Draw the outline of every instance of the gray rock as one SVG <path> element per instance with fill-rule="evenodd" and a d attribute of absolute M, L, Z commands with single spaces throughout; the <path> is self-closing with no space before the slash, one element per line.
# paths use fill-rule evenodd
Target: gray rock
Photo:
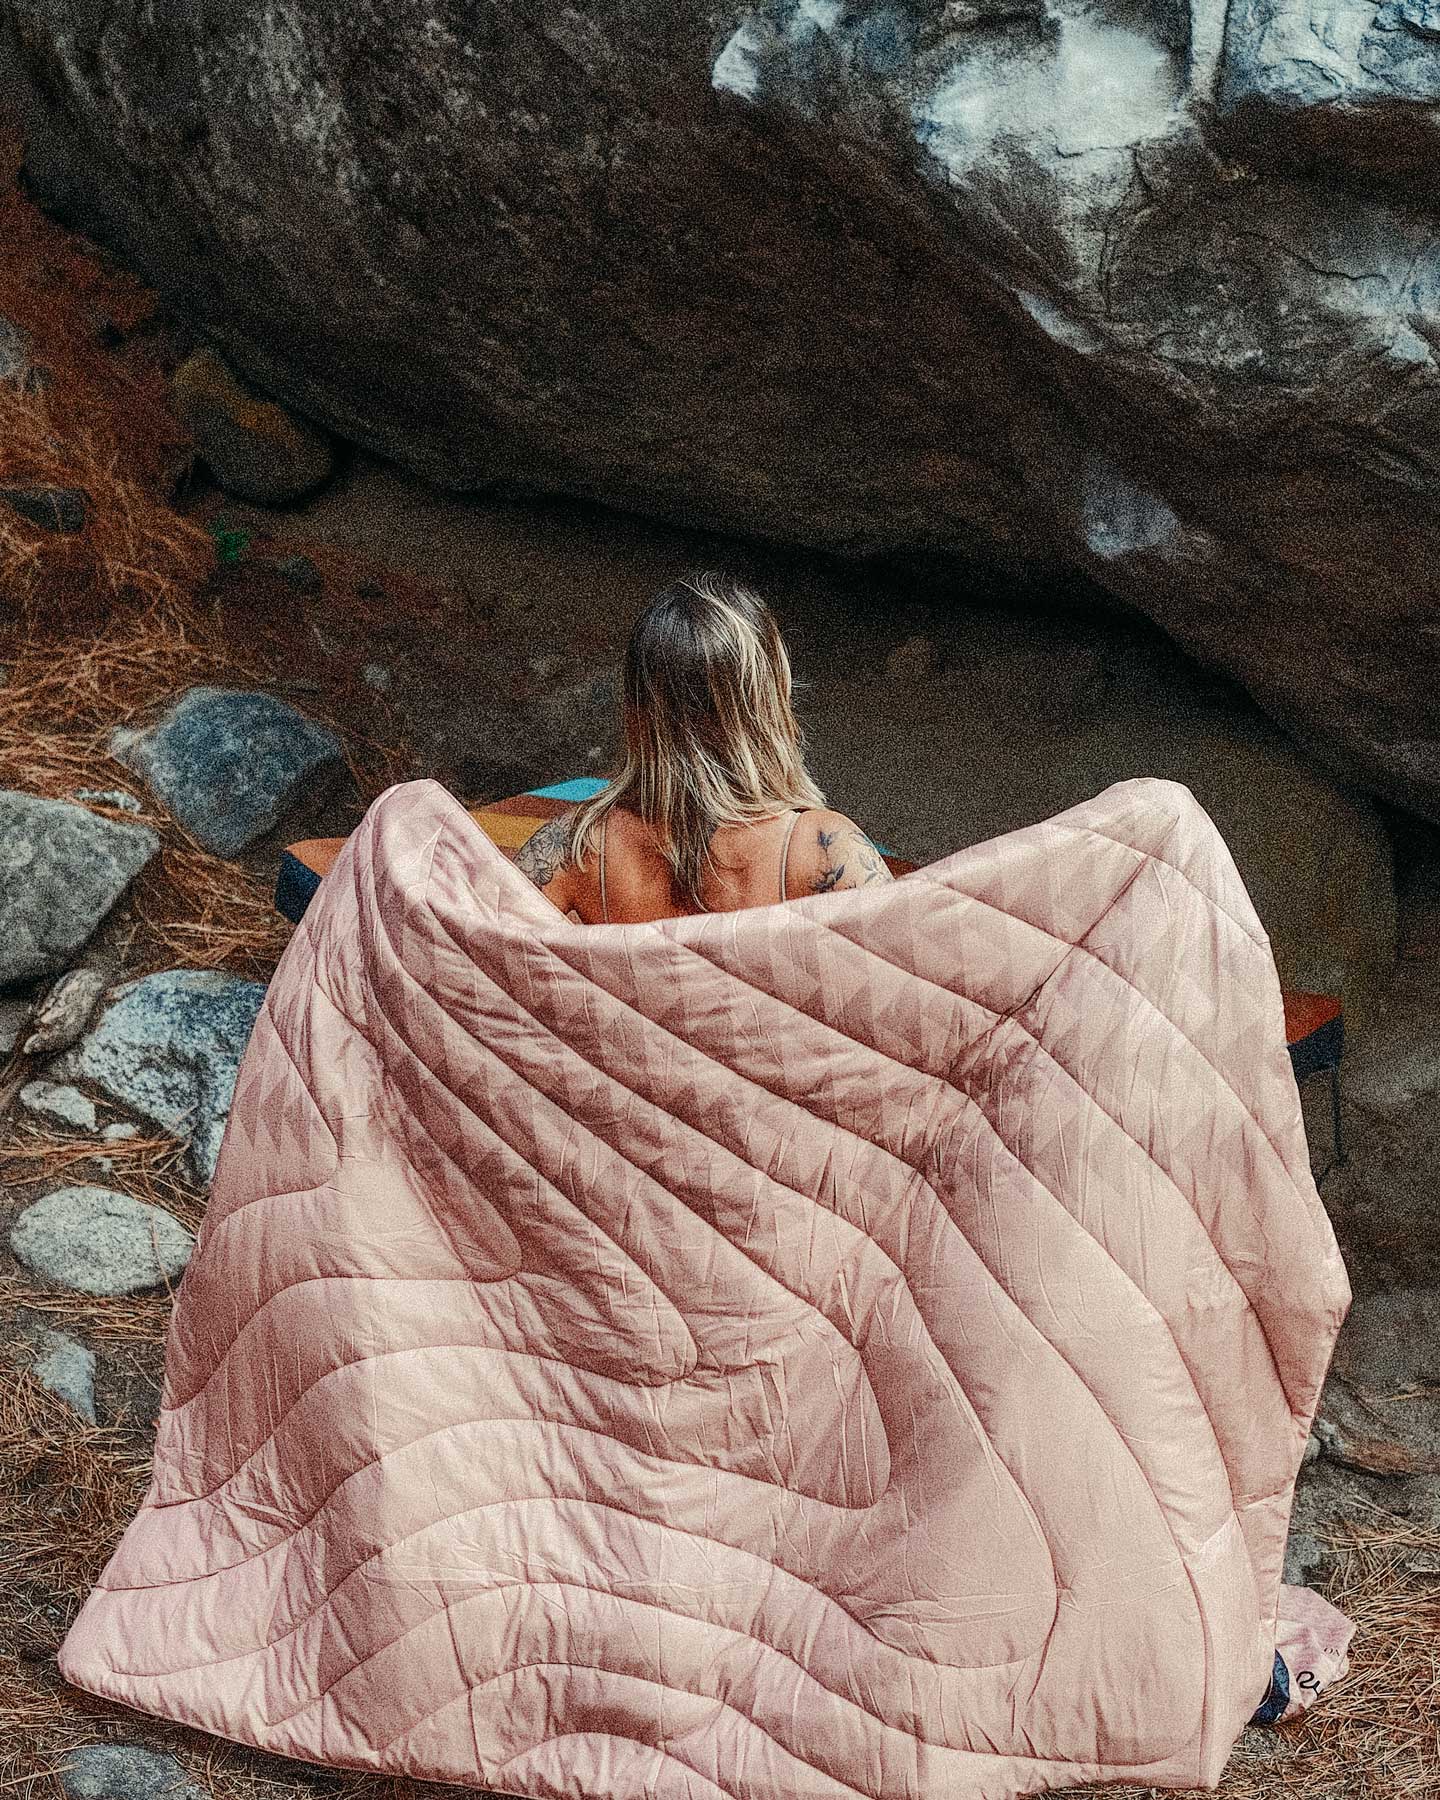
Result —
<path fill-rule="evenodd" d="M 263 391 L 446 487 L 573 494 L 680 522 L 862 555 L 887 553 L 1085 576 L 1153 616 L 1186 648 L 1243 681 L 1272 715 L 1351 779 L 1440 819 L 1440 743 L 1430 673 L 1439 625 L 1432 572 L 1440 555 L 1440 269 L 1433 169 L 1440 107 L 1434 0 L 1350 0 L 1319 10 L 1288 0 L 1080 6 L 896 0 L 728 0 L 721 5 L 435 9 L 424 30 L 385 0 L 238 0 L 194 33 L 187 0 L 99 9 L 86 0 L 11 0 L 18 76 L 28 69 L 26 176 L 42 197 L 121 246 Z M 361 37 L 367 80 L 351 79 Z"/>
<path fill-rule="evenodd" d="M 31 1001 L 22 995 L 0 996 L 0 1059 L 7 1057 L 17 1047 L 30 1019 Z"/>
<path fill-rule="evenodd" d="M 133 813 L 142 812 L 142 805 L 137 797 L 123 790 L 113 789 L 101 790 L 81 789 L 75 790 L 72 797 L 76 800 L 88 804 L 104 806 Z"/>
<path fill-rule="evenodd" d="M 131 1122 L 117 1122 L 105 1126 L 100 1133 L 101 1139 L 108 1142 L 129 1141 L 139 1136 L 139 1128 Z"/>
<path fill-rule="evenodd" d="M 88 515 L 89 498 L 82 490 L 42 486 L 0 486 L 0 504 L 36 525 L 60 534 L 78 533 L 84 529 Z"/>
<path fill-rule="evenodd" d="M 323 586 L 322 574 L 311 558 L 301 553 L 283 558 L 275 564 L 277 571 L 297 592 L 308 595 L 319 593 Z"/>
<path fill-rule="evenodd" d="M 156 835 L 144 827 L 107 820 L 71 802 L 3 790 L 0 794 L 0 939 L 0 987 L 55 974 L 70 963 L 136 875 L 160 848 Z"/>
<path fill-rule="evenodd" d="M 192 1782 L 176 1759 L 166 1754 L 124 1744 L 87 1745 L 70 1753 L 58 1772 L 67 1800 L 207 1800 L 206 1791 Z"/>
<path fill-rule="evenodd" d="M 327 480 L 333 469 L 333 451 L 328 438 L 240 380 L 220 356 L 210 349 L 199 349 L 186 359 L 173 378 L 172 395 L 178 414 L 193 436 L 198 450 L 222 488 L 240 498 L 266 505 L 282 505 L 304 496 Z"/>
<path fill-rule="evenodd" d="M 98 1123 L 94 1102 L 77 1089 L 48 1081 L 40 1080 L 28 1083 L 20 1091 L 19 1100 L 24 1108 L 49 1122 L 84 1131 L 93 1131 Z"/>
<path fill-rule="evenodd" d="M 1326 1423 L 1326 1456 L 1355 1470 L 1390 1478 L 1415 1476 L 1431 1485 L 1440 1473 L 1440 1286 L 1419 1285 L 1358 1294 L 1342 1328 L 1322 1397 Z M 1345 1232 L 1349 1223 L 1342 1218 L 1338 1229 Z"/>
<path fill-rule="evenodd" d="M 1319 163 L 1356 170 L 1380 180 L 1430 172 L 1440 147 L 1440 8 L 1431 0 L 1343 0 L 1326 18 L 1282 0 L 1237 0 L 1230 17 L 1217 97 L 1220 112 L 1253 155 L 1301 165 Z"/>
<path fill-rule="evenodd" d="M 142 1291 L 178 1277 L 188 1262 L 194 1244 L 190 1232 L 169 1213 L 124 1194 L 93 1186 L 74 1186 L 53 1191 L 21 1211 L 11 1231 L 11 1248 L 20 1261 L 45 1279 L 90 1295 L 114 1296 Z"/>
<path fill-rule="evenodd" d="M 24 1334 L 35 1355 L 30 1370 L 42 1386 L 72 1407 L 87 1423 L 96 1424 L 94 1387 L 96 1363 L 94 1352 L 66 1334 L 52 1329 L 42 1328 Z"/>
<path fill-rule="evenodd" d="M 23 1049 L 28 1056 L 51 1055 L 67 1050 L 78 1041 L 93 1015 L 108 984 L 107 974 L 97 967 L 83 966 L 67 972 L 54 983 L 33 1011 Z"/>
<path fill-rule="evenodd" d="M 157 724 L 145 730 L 120 729 L 112 737 L 111 754 L 141 776 L 178 822 L 211 852 L 233 857 L 270 830 L 302 801 L 318 802 L 343 769 L 343 750 L 336 736 L 272 694 L 198 687 L 190 689 Z"/>
<path fill-rule="evenodd" d="M 81 1043 L 51 1066 L 56 1080 L 91 1082 L 118 1106 L 189 1142 L 189 1161 L 197 1178 L 207 1184 L 212 1178 L 242 1056 L 265 993 L 262 984 L 211 971 L 170 970 L 120 986 L 96 1025 Z"/>
<path fill-rule="evenodd" d="M 1311 1533 L 1303 1532 L 1292 1532 L 1288 1541 L 1283 1567 L 1282 1579 L 1287 1583 L 1298 1585 L 1307 1585 L 1307 1578 L 1323 1561 L 1325 1554 L 1323 1545 Z"/>

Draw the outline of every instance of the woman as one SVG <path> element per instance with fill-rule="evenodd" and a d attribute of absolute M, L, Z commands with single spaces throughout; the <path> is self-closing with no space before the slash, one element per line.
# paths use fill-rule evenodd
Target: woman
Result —
<path fill-rule="evenodd" d="M 701 912 L 725 911 L 892 879 L 876 848 L 849 818 L 830 809 L 804 765 L 802 736 L 793 713 L 790 663 L 778 628 L 763 600 L 735 582 L 704 573 L 679 580 L 656 594 L 639 618 L 627 649 L 623 678 L 624 753 L 618 771 L 596 797 L 540 828 L 522 848 L 516 862 L 557 906 L 587 923 L 634 923 Z"/>

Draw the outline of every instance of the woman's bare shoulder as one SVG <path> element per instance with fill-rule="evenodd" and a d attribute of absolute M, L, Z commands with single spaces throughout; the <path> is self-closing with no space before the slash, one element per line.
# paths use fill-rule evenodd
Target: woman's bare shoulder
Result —
<path fill-rule="evenodd" d="M 583 912 L 590 898 L 594 857 L 588 856 L 578 865 L 573 857 L 572 838 L 576 809 L 570 808 L 539 827 L 515 853 L 515 863 L 557 906 L 568 912 L 578 908 Z"/>
<path fill-rule="evenodd" d="M 849 889 L 894 879 L 872 840 L 847 816 L 831 809 L 811 809 L 798 818 L 792 837 L 787 868 L 786 894 L 791 897 Z"/>

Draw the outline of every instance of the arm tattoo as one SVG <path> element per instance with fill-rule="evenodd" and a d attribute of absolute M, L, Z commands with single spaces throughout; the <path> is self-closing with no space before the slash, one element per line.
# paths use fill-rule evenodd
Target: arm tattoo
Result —
<path fill-rule="evenodd" d="M 516 852 L 515 863 L 541 890 L 545 889 L 569 859 L 569 833 L 567 820 L 557 818 L 544 823 Z"/>
<path fill-rule="evenodd" d="M 832 891 L 843 877 L 846 865 L 843 859 L 835 861 L 834 848 L 840 835 L 838 831 L 829 832 L 817 830 L 817 843 L 824 855 L 824 866 L 816 878 L 814 892 L 821 893 Z"/>
<path fill-rule="evenodd" d="M 824 856 L 824 866 L 815 881 L 814 891 L 819 894 L 837 889 L 845 877 L 847 867 L 854 864 L 854 876 L 847 886 L 856 887 L 893 879 L 887 866 L 871 840 L 856 828 L 845 831 L 817 831 L 817 843 Z"/>

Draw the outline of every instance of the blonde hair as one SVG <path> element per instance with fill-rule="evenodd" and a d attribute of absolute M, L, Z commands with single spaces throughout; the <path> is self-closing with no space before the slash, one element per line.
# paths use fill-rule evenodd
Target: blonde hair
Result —
<path fill-rule="evenodd" d="M 805 767 L 803 737 L 792 709 L 792 680 L 789 659 L 777 624 L 763 601 L 747 587 L 710 572 L 683 577 L 654 595 L 630 635 L 623 671 L 623 754 L 605 789 L 580 807 L 571 824 L 570 859 L 582 863 L 610 809 L 623 805 L 651 825 L 677 894 L 704 912 L 701 887 L 711 863 L 710 840 L 717 827 L 758 822 L 793 808 L 824 807 L 824 796 Z"/>

